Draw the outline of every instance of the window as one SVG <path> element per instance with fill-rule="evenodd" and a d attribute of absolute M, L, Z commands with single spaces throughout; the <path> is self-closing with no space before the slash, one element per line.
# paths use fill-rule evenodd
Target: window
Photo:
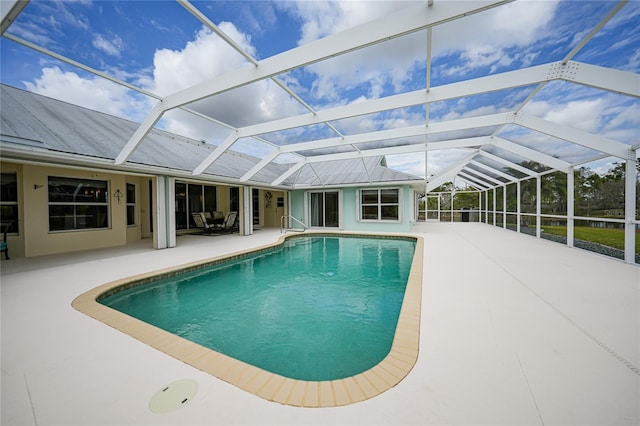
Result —
<path fill-rule="evenodd" d="M 109 228 L 108 182 L 104 181 L 50 176 L 48 182 L 49 231 L 61 231 L 91 229 L 102 229 Z"/>
<path fill-rule="evenodd" d="M 253 224 L 255 225 L 260 225 L 260 190 L 253 187 L 252 192 L 252 202 Z M 267 194 L 271 195 L 268 191 Z M 266 207 L 271 207 L 267 205 Z M 266 198 L 266 193 L 265 195 Z"/>
<path fill-rule="evenodd" d="M 136 185 L 128 183 L 126 185 L 127 190 L 126 191 L 127 215 L 127 225 L 132 226 L 136 225 Z"/>
<path fill-rule="evenodd" d="M 12 222 L 8 230 L 8 233 L 18 233 L 18 203 L 17 178 L 16 173 L 0 173 L 0 222 Z"/>
<path fill-rule="evenodd" d="M 239 188 L 237 187 L 230 187 L 229 190 L 229 195 L 230 211 L 239 211 Z"/>
<path fill-rule="evenodd" d="M 360 191 L 360 220 L 385 221 L 397 221 L 400 219 L 399 212 L 399 190 L 397 189 L 369 189 Z"/>
<path fill-rule="evenodd" d="M 208 186 L 204 185 L 204 211 L 208 211 L 212 212 L 217 210 L 217 190 L 215 186 Z"/>

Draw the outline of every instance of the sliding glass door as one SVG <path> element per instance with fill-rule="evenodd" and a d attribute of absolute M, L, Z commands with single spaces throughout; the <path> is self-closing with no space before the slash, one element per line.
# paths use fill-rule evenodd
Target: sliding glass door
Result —
<path fill-rule="evenodd" d="M 311 192 L 309 195 L 309 199 L 310 227 L 339 227 L 339 191 L 328 191 L 326 192 Z"/>
<path fill-rule="evenodd" d="M 180 182 L 176 182 L 175 186 L 176 230 L 182 230 L 195 228 L 195 223 L 192 217 L 192 213 L 197 212 L 206 211 L 211 212 L 216 210 L 217 202 L 216 187 L 207 185 L 195 184 L 189 184 Z"/>

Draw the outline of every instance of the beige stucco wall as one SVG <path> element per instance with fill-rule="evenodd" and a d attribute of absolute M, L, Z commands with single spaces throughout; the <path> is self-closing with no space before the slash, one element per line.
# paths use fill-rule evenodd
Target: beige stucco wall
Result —
<path fill-rule="evenodd" d="M 8 235 L 11 257 L 29 257 L 130 244 L 141 239 L 152 237 L 151 222 L 155 210 L 151 205 L 157 201 L 153 199 L 155 178 L 146 176 L 137 176 L 101 171 L 41 165 L 12 163 L 0 160 L 0 167 L 3 172 L 16 172 L 18 187 L 19 235 Z M 48 176 L 54 176 L 109 181 L 109 205 L 110 225 L 108 229 L 49 232 Z M 271 190 L 271 207 L 267 207 L 265 201 L 266 190 L 261 189 L 259 198 L 261 217 L 259 226 L 279 227 L 281 217 L 287 210 L 286 204 L 288 201 L 284 192 Z M 136 225 L 127 227 L 127 214 L 126 187 L 127 183 L 136 185 Z M 227 213 L 230 209 L 230 187 L 226 185 L 217 185 L 217 210 Z M 243 229 L 243 192 L 248 189 L 240 186 L 239 197 L 240 228 Z M 284 197 L 285 206 L 277 208 L 277 197 Z M 122 195 L 119 200 L 114 195 L 118 189 Z"/>
<path fill-rule="evenodd" d="M 154 210 L 149 204 L 154 200 L 149 200 L 154 190 L 153 183 L 154 179 L 145 177 L 138 178 L 137 195 L 139 216 L 138 225 L 141 238 L 151 238 L 152 236 L 151 226 L 152 216 Z M 135 183 L 133 180 L 129 183 Z"/>
<path fill-rule="evenodd" d="M 217 199 L 216 203 L 218 211 L 224 212 L 225 214 L 229 212 L 230 201 L 229 194 L 229 186 L 218 185 L 216 188 L 216 193 Z"/>
<path fill-rule="evenodd" d="M 148 222 L 148 178 L 111 173 L 34 165 L 2 162 L 0 166 L 4 172 L 16 171 L 18 180 L 19 206 L 19 235 L 9 237 L 10 255 L 18 257 L 25 256 L 27 257 L 123 245 L 139 240 L 142 235 L 142 225 Z M 105 180 L 109 182 L 110 225 L 109 229 L 91 230 L 80 230 L 57 232 L 49 232 L 48 209 L 48 192 L 47 185 L 49 176 Z M 127 226 L 126 205 L 126 183 L 136 184 L 136 216 L 137 222 L 135 226 Z M 114 195 L 118 189 L 122 195 L 119 202 Z M 146 202 L 144 215 L 141 208 L 143 202 Z"/>
<path fill-rule="evenodd" d="M 261 208 L 263 212 L 264 222 L 264 227 L 280 227 L 280 222 L 281 218 L 287 211 L 287 200 L 284 192 L 280 191 L 268 190 L 270 191 L 260 190 L 261 194 L 260 198 Z M 270 207 L 267 207 L 266 199 L 265 197 L 267 192 L 271 193 Z M 284 207 L 277 207 L 277 202 L 278 198 L 284 198 Z"/>

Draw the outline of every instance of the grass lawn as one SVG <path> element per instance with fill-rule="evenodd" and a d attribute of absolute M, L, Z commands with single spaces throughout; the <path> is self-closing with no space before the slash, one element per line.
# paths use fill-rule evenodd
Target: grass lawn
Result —
<path fill-rule="evenodd" d="M 624 250 L 624 229 L 595 228 L 589 227 L 580 227 L 576 226 L 574 229 L 574 236 L 575 238 L 604 245 L 622 250 Z M 543 226 L 544 233 L 563 236 L 567 235 L 567 226 Z M 635 248 L 636 253 L 640 253 L 640 232 L 636 232 L 635 237 Z"/>

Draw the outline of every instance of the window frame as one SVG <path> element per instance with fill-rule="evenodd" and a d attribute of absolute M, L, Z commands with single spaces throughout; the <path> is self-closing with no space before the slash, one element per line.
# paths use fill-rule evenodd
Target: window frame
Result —
<path fill-rule="evenodd" d="M 90 231 L 98 231 L 111 229 L 111 214 L 110 191 L 110 180 L 90 179 L 82 177 L 54 176 L 47 176 L 47 202 L 48 232 L 51 233 L 81 232 Z M 90 182 L 98 182 L 106 184 L 105 189 L 104 202 L 54 201 L 50 201 L 51 195 L 51 183 L 53 179 Z M 89 206 L 106 207 L 106 212 L 107 222 L 105 227 L 85 227 L 81 228 L 75 227 L 78 222 L 78 207 L 86 207 Z M 73 206 L 73 218 L 74 228 L 56 229 L 52 230 L 51 211 L 52 206 Z"/>
<path fill-rule="evenodd" d="M 343 193 L 342 189 L 328 189 L 324 190 L 313 190 L 305 192 L 305 204 L 304 208 L 305 214 L 305 220 L 309 227 L 320 229 L 339 229 L 342 227 L 343 217 Z M 334 223 L 329 221 L 327 218 L 327 210 L 328 206 L 327 199 L 327 194 L 335 195 L 336 208 L 335 211 L 335 225 L 328 225 L 327 222 Z M 314 214 L 313 202 L 314 195 L 318 196 L 322 205 L 321 210 Z M 314 225 L 312 222 L 316 214 L 321 216 L 316 217 L 323 223 L 320 225 Z"/>
<path fill-rule="evenodd" d="M 379 223 L 402 223 L 402 191 L 400 187 L 379 187 L 377 188 L 362 188 L 357 191 L 358 201 L 358 222 Z M 397 195 L 397 199 L 396 202 L 383 202 L 383 191 L 388 191 L 390 190 L 396 191 Z M 397 217 L 392 219 L 383 218 L 383 208 L 396 206 Z M 365 218 L 364 211 L 365 206 L 370 210 L 375 207 L 376 211 L 376 218 Z M 376 191 L 376 202 L 364 202 L 363 197 L 367 195 L 371 196 L 373 194 L 366 194 Z"/>
<path fill-rule="evenodd" d="M 15 206 L 15 219 L 13 216 L 7 220 L 13 221 L 6 235 L 19 235 L 19 212 L 20 208 L 19 206 L 18 181 L 18 177 L 17 172 L 13 171 L 0 173 L 0 176 L 5 175 L 12 175 L 15 179 L 14 178 L 15 184 L 15 200 L 3 200 L 0 193 L 0 207 L 5 206 Z"/>
<path fill-rule="evenodd" d="M 128 227 L 133 227 L 137 226 L 138 222 L 137 205 L 137 185 L 132 183 L 126 182 L 126 192 L 125 190 L 126 197 L 126 213 L 127 219 L 126 217 Z M 133 196 L 133 201 L 129 200 L 130 188 L 132 186 Z M 129 212 L 132 207 L 133 216 L 133 220 L 134 221 L 130 222 Z"/>

